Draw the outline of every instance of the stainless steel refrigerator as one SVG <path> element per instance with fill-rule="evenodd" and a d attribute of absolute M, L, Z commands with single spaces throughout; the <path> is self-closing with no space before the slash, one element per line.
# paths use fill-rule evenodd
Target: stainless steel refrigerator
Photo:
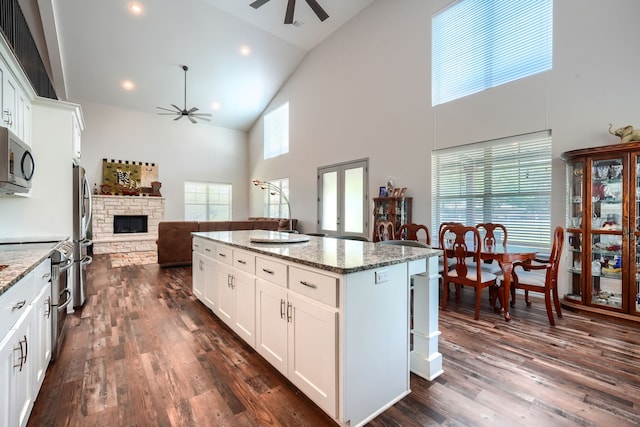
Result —
<path fill-rule="evenodd" d="M 74 248 L 73 285 L 72 291 L 73 307 L 78 307 L 83 305 L 86 299 L 87 292 L 86 271 L 86 266 L 92 263 L 92 257 L 87 254 L 87 249 L 93 242 L 88 239 L 87 235 L 91 220 L 92 205 L 91 192 L 84 168 L 74 163 L 73 168 L 73 244 Z"/>

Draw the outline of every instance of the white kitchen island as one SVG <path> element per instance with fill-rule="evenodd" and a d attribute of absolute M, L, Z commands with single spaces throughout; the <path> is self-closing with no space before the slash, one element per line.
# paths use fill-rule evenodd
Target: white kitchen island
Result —
<path fill-rule="evenodd" d="M 436 250 L 309 236 L 307 241 L 291 243 L 263 243 L 287 238 L 287 233 L 254 230 L 193 233 L 193 293 L 210 309 L 340 425 L 359 426 L 371 420 L 410 392 L 410 371 L 430 381 L 442 373 L 442 357 L 438 350 L 438 279 L 437 258 L 441 251 Z M 410 331 L 410 278 L 414 282 L 414 304 L 413 327 Z M 411 333 L 413 337 L 413 350 L 409 350 Z"/>

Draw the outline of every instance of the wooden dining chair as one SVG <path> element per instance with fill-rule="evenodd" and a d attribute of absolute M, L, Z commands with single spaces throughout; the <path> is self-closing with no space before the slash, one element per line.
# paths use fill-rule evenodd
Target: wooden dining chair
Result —
<path fill-rule="evenodd" d="M 480 260 L 482 242 L 477 228 L 460 224 L 444 226 L 440 234 L 440 246 L 443 250 L 445 266 L 451 258 L 456 263 L 452 269 L 444 269 L 443 276 L 443 295 L 441 307 L 446 311 L 449 291 L 448 283 L 454 283 L 456 290 L 456 302 L 460 301 L 460 286 L 474 287 L 476 291 L 476 298 L 474 319 L 478 321 L 481 302 L 482 289 L 496 285 L 497 275 L 482 270 L 479 263 L 469 266 L 470 257 Z"/>
<path fill-rule="evenodd" d="M 375 241 L 394 240 L 396 235 L 395 228 L 395 224 L 390 221 L 381 221 L 376 224 L 376 237 Z"/>
<path fill-rule="evenodd" d="M 423 242 L 429 245 L 431 244 L 430 239 L 430 233 L 428 227 L 422 224 L 409 223 L 401 225 L 396 234 L 396 238 L 400 240 L 416 241 Z M 425 236 L 419 236 L 423 234 Z"/>
<path fill-rule="evenodd" d="M 523 289 L 525 292 L 525 301 L 528 307 L 532 306 L 528 296 L 529 291 L 543 293 L 548 317 L 551 326 L 555 326 L 555 321 L 552 308 L 552 298 L 558 318 L 562 318 L 561 310 L 557 286 L 557 277 L 564 240 L 564 229 L 558 225 L 554 232 L 554 236 L 553 245 L 548 262 L 542 263 L 534 261 L 524 262 L 514 262 L 513 267 L 511 289 L 511 306 L 515 306 L 516 294 L 516 289 Z"/>
<path fill-rule="evenodd" d="M 488 248 L 494 247 L 499 245 L 505 247 L 507 244 L 507 230 L 504 225 L 497 223 L 481 223 L 476 225 L 476 227 L 479 231 L 481 235 L 483 247 Z M 481 268 L 494 274 L 498 275 L 502 275 L 502 267 L 496 262 L 492 262 L 493 260 L 481 261 Z"/>
<path fill-rule="evenodd" d="M 463 225 L 462 223 L 458 222 L 444 222 L 439 225 L 438 240 L 438 244 L 440 244 L 442 234 L 445 227 L 453 225 Z M 439 256 L 439 263 L 438 270 L 441 276 L 445 268 L 444 265 L 444 260 L 443 256 Z M 447 268 L 450 269 L 454 264 L 455 266 L 455 260 L 451 259 L 450 259 L 448 265 L 447 263 Z"/>

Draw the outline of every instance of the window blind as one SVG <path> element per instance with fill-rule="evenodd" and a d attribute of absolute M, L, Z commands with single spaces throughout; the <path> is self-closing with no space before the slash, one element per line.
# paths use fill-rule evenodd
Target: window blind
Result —
<path fill-rule="evenodd" d="M 232 184 L 199 182 L 185 181 L 184 191 L 185 205 L 185 220 L 211 221 L 212 220 L 231 220 L 232 196 Z"/>
<path fill-rule="evenodd" d="M 551 246 L 551 131 L 544 131 L 436 151 L 432 152 L 432 235 L 436 242 L 439 224 L 446 221 L 455 221 L 474 226 L 479 223 L 493 222 L 504 224 L 508 232 L 508 243 L 536 248 L 547 249 Z"/>
<path fill-rule="evenodd" d="M 551 69 L 552 65 L 553 0 L 460 0 L 432 17 L 432 106 L 437 105 L 528 76 Z"/>
<path fill-rule="evenodd" d="M 264 160 L 289 152 L 289 102 L 264 115 Z"/>
<path fill-rule="evenodd" d="M 265 190 L 265 216 L 271 218 L 288 218 L 289 214 L 289 209 L 285 200 L 282 195 L 275 191 L 274 192 Z M 281 190 L 287 199 L 289 198 L 289 179 L 286 178 L 267 181 Z"/>

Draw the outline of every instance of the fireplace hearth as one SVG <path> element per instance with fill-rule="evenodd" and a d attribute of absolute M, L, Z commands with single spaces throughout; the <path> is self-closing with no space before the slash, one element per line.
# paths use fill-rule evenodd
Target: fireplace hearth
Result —
<path fill-rule="evenodd" d="M 113 224 L 113 234 L 139 233 L 148 233 L 148 215 L 114 215 Z"/>

